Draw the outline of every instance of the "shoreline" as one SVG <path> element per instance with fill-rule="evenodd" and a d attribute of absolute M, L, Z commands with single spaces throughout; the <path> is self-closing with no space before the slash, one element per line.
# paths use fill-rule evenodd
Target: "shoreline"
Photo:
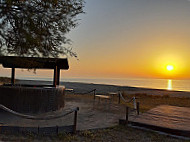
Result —
<path fill-rule="evenodd" d="M 190 92 L 186 91 L 168 90 L 162 89 L 144 88 L 140 87 L 124 86 L 115 85 L 99 84 L 91 83 L 73 82 L 61 82 L 60 85 L 64 85 L 66 88 L 73 89 L 77 95 L 77 93 L 85 93 L 90 91 L 94 89 L 96 89 L 96 93 L 99 94 L 106 94 L 109 92 L 114 92 L 123 91 L 128 94 L 139 94 L 156 95 L 163 96 L 168 95 L 172 97 L 186 97 L 190 98 Z M 17 80 L 17 83 L 20 84 L 40 84 L 38 85 L 47 84 L 52 84 L 52 82 L 50 81 L 46 81 L 28 80 Z"/>

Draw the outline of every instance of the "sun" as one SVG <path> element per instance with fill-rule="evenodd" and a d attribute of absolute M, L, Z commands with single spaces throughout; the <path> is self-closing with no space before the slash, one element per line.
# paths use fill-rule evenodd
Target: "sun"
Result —
<path fill-rule="evenodd" d="M 167 65 L 167 67 L 166 67 L 168 71 L 171 71 L 175 68 L 171 65 Z"/>

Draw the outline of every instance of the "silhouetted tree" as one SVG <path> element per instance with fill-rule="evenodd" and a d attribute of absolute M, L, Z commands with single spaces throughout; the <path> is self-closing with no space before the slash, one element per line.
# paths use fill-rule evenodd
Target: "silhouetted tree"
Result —
<path fill-rule="evenodd" d="M 81 13 L 83 13 L 84 0 L 0 0 L 0 55 L 8 55 L 31 56 L 36 56 L 41 57 L 39 56 L 50 57 L 56 57 L 62 54 L 69 54 L 72 56 L 77 56 L 68 45 L 72 42 L 65 36 L 72 28 L 74 28 L 78 25 L 76 16 Z"/>

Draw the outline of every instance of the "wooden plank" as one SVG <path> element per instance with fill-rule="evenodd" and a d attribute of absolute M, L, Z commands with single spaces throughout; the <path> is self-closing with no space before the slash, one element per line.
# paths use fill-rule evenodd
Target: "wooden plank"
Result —
<path fill-rule="evenodd" d="M 138 117 L 133 121 L 137 122 L 141 122 L 146 124 L 150 124 L 163 127 L 167 127 L 173 129 L 177 129 L 175 128 L 182 130 L 190 130 L 190 108 L 183 107 L 179 107 L 166 105 L 161 105 L 163 106 L 159 106 L 145 113 L 144 113 Z"/>
<path fill-rule="evenodd" d="M 137 126 L 144 127 L 155 130 L 162 131 L 168 133 L 176 134 L 182 136 L 188 136 L 188 134 L 190 138 L 190 108 L 185 107 L 181 107 L 165 105 L 161 105 L 161 106 L 156 107 L 145 113 L 139 115 L 131 121 L 131 124 Z"/>

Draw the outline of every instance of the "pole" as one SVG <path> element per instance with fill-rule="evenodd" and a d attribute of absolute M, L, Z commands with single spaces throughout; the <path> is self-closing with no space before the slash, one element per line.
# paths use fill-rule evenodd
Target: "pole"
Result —
<path fill-rule="evenodd" d="M 59 85 L 60 83 L 60 68 L 57 68 L 57 82 L 56 80 L 57 83 L 55 84 Z"/>
<path fill-rule="evenodd" d="M 95 101 L 96 90 L 95 88 L 94 91 L 94 99 Z"/>
<path fill-rule="evenodd" d="M 12 68 L 11 80 L 11 84 L 14 85 L 15 83 L 15 68 Z"/>
<path fill-rule="evenodd" d="M 134 109 L 137 109 L 136 99 L 137 98 L 133 97 L 133 101 Z"/>
<path fill-rule="evenodd" d="M 140 103 L 138 101 L 137 103 L 137 115 L 139 115 L 139 107 Z"/>
<path fill-rule="evenodd" d="M 58 135 L 59 134 L 58 127 L 57 125 L 56 127 L 56 134 Z"/>
<path fill-rule="evenodd" d="M 118 99 L 118 104 L 120 104 L 121 98 L 120 94 L 121 96 L 121 92 L 119 92 L 118 96 L 119 94 Z"/>
<path fill-rule="evenodd" d="M 128 125 L 128 116 L 129 110 L 128 112 L 129 108 L 127 106 L 126 108 L 126 125 Z"/>
<path fill-rule="evenodd" d="M 38 136 L 40 132 L 40 128 L 38 124 Z"/>
<path fill-rule="evenodd" d="M 77 121 L 77 113 L 79 109 L 79 108 L 78 106 L 76 111 L 75 109 L 74 120 L 73 131 L 74 135 L 76 133 Z"/>
<path fill-rule="evenodd" d="M 57 65 L 54 69 L 54 75 L 53 86 L 56 87 L 57 83 Z"/>

